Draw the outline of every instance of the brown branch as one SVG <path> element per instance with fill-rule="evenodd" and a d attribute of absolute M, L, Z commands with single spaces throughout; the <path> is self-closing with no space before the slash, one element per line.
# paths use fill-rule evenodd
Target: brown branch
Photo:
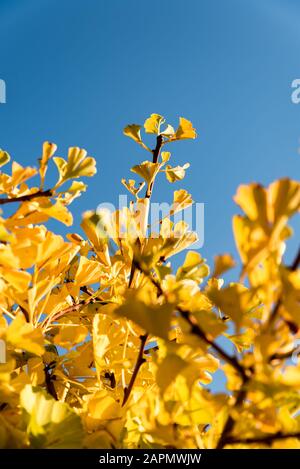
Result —
<path fill-rule="evenodd" d="M 160 135 L 158 135 L 156 141 L 156 145 L 155 149 L 152 150 L 153 159 L 153 163 L 157 163 L 159 156 L 163 143 L 163 137 Z M 135 268 L 134 262 L 132 262 L 129 280 L 128 286 L 131 288 L 133 283 L 135 271 L 136 271 L 136 266 Z M 152 194 L 154 183 L 154 179 L 148 186 L 146 190 L 145 197 L 146 198 L 150 199 Z"/>
<path fill-rule="evenodd" d="M 30 320 L 28 312 L 20 305 L 19 306 L 19 307 L 23 314 L 27 323 L 30 323 Z"/>
<path fill-rule="evenodd" d="M 233 441 L 233 437 L 230 436 L 231 431 L 232 432 L 235 422 L 231 415 L 227 419 L 221 436 L 217 445 L 217 449 L 221 449 L 227 444 Z M 245 374 L 242 377 L 243 381 L 243 385 L 238 393 L 234 407 L 241 405 L 245 398 L 247 393 L 245 387 L 250 378 Z M 276 318 L 282 302 L 281 296 L 276 303 L 270 316 L 267 326 L 268 327 L 272 326 Z M 300 262 L 300 248 L 292 264 L 289 268 L 291 271 L 295 271 L 298 267 Z M 286 354 L 274 354 L 270 357 L 269 362 L 276 358 L 281 359 L 290 358 L 288 357 L 292 355 L 293 351 Z M 257 442 L 256 439 L 248 439 L 243 441 L 244 443 L 248 441 L 248 443 L 253 442 L 253 443 Z M 275 434 L 280 438 L 286 438 L 281 433 Z M 262 441 L 266 442 L 270 437 L 268 437 Z M 274 435 L 272 437 L 274 440 Z"/>
<path fill-rule="evenodd" d="M 156 146 L 154 150 L 152 150 L 153 158 L 153 163 L 157 163 L 161 149 L 163 142 L 163 137 L 160 135 L 157 136 Z M 146 198 L 150 198 L 152 194 L 154 182 L 154 179 L 149 185 L 146 191 L 146 195 L 145 196 Z"/>
<path fill-rule="evenodd" d="M 190 312 L 182 309 L 182 308 L 177 306 L 177 309 L 185 320 L 190 324 L 191 328 L 191 333 L 196 335 L 208 345 L 214 349 L 216 353 L 233 367 L 240 375 L 242 379 L 246 381 L 248 378 L 244 369 L 239 363 L 236 357 L 230 355 L 226 352 L 217 344 L 206 336 L 205 332 L 201 328 L 198 324 L 196 320 Z M 135 267 L 139 269 L 143 274 L 147 276 L 154 286 L 157 288 L 159 296 L 165 295 L 159 283 L 150 273 L 145 271 L 136 259 L 134 262 Z"/>
<path fill-rule="evenodd" d="M 40 190 L 34 193 L 29 194 L 18 197 L 12 198 L 0 198 L 0 205 L 11 203 L 22 202 L 29 201 L 36 198 L 41 197 L 50 197 L 53 195 L 53 191 L 50 189 L 48 190 L 42 191 Z"/>
<path fill-rule="evenodd" d="M 45 375 L 45 381 L 47 392 L 56 400 L 58 400 L 58 398 L 55 387 L 53 381 L 55 380 L 55 376 L 53 372 L 53 369 L 57 363 L 54 361 L 50 363 L 46 365 L 45 365 L 44 369 Z"/>
<path fill-rule="evenodd" d="M 300 264 L 300 248 L 299 246 L 298 252 L 293 262 L 290 267 L 291 272 L 292 271 L 295 271 L 298 267 Z"/>
<path fill-rule="evenodd" d="M 270 317 L 268 321 L 268 327 L 272 326 L 277 316 L 279 310 L 282 303 L 282 301 L 281 296 L 277 301 L 271 313 Z M 294 260 L 289 268 L 290 271 L 296 271 L 300 263 L 300 246 Z"/>
<path fill-rule="evenodd" d="M 215 449 L 222 449 L 228 442 L 230 433 L 232 432 L 235 422 L 235 421 L 231 415 L 229 415 L 224 426 L 223 430 L 217 445 Z M 245 387 L 249 379 L 247 376 L 243 381 L 243 386 L 239 391 L 237 395 L 236 400 L 234 404 L 234 408 L 240 406 L 243 402 L 245 398 L 247 393 Z"/>
<path fill-rule="evenodd" d="M 204 331 L 201 329 L 196 320 L 190 312 L 186 311 L 179 307 L 177 309 L 185 320 L 190 324 L 191 328 L 191 333 L 196 335 L 208 345 L 213 348 L 215 352 L 235 369 L 244 381 L 248 379 L 244 367 L 241 365 L 239 363 L 235 356 L 230 355 L 226 352 L 215 342 L 207 337 Z"/>
<path fill-rule="evenodd" d="M 139 371 L 142 364 L 146 361 L 144 357 L 143 357 L 145 345 L 148 338 L 148 334 L 145 334 L 140 336 L 140 341 L 141 341 L 138 355 L 132 375 L 128 386 L 124 390 L 124 396 L 122 404 L 122 406 L 124 406 L 129 398 L 130 395 L 134 385 Z"/>
<path fill-rule="evenodd" d="M 221 358 L 231 365 L 238 373 L 243 381 L 243 385 L 238 394 L 236 399 L 235 406 L 239 406 L 244 400 L 246 396 L 246 391 L 245 386 L 250 379 L 243 367 L 234 356 L 230 355 L 212 340 L 208 338 L 197 322 L 193 315 L 188 311 L 186 311 L 179 307 L 177 309 L 185 320 L 188 322 L 191 327 L 191 333 L 195 334 L 215 351 L 219 356 Z M 221 436 L 217 446 L 218 449 L 222 449 L 228 440 L 228 436 L 231 432 L 234 426 L 235 421 L 230 415 L 226 422 Z M 147 276 L 152 283 L 157 289 L 160 296 L 165 295 L 158 281 L 152 277 L 150 273 L 145 271 L 137 261 L 134 261 L 134 266 Z"/>
<path fill-rule="evenodd" d="M 280 440 L 290 438 L 300 438 L 300 432 L 295 433 L 285 434 L 281 432 L 278 432 L 272 435 L 267 435 L 259 437 L 253 437 L 242 439 L 237 438 L 233 437 L 228 437 L 226 443 L 227 444 L 245 444 L 264 443 L 268 445 L 272 444 L 275 440 Z"/>
<path fill-rule="evenodd" d="M 77 303 L 65 308 L 57 313 L 51 317 L 47 318 L 44 324 L 47 327 L 51 322 L 56 321 L 67 314 L 79 311 L 84 307 L 90 304 L 91 303 L 96 303 L 107 304 L 107 302 L 106 301 L 98 300 L 94 297 L 82 300 Z"/>
<path fill-rule="evenodd" d="M 291 351 L 283 353 L 276 353 L 272 354 L 269 358 L 269 362 L 271 362 L 274 360 L 284 360 L 292 357 L 294 353 L 296 353 L 299 348 L 300 347 L 296 347 L 291 350 Z"/>

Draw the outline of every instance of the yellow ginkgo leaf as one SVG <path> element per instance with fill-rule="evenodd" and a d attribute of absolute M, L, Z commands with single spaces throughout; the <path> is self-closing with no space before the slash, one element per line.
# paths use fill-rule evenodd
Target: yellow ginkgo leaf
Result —
<path fill-rule="evenodd" d="M 58 169 L 59 173 L 59 180 L 56 187 L 58 187 L 67 180 L 84 176 L 89 177 L 93 176 L 96 172 L 96 162 L 94 158 L 87 156 L 86 150 L 75 147 L 70 147 L 68 153 L 68 159 L 67 161 L 60 157 L 54 157 L 53 159 Z"/>
<path fill-rule="evenodd" d="M 144 124 L 145 132 L 147 133 L 158 134 L 156 135 L 160 134 L 160 127 L 165 121 L 165 120 L 161 115 L 157 114 L 153 113 L 155 114 L 151 114 L 151 116 L 145 120 Z"/>
<path fill-rule="evenodd" d="M 27 363 L 28 369 L 28 373 L 30 377 L 31 383 L 34 386 L 42 385 L 45 381 L 45 370 L 44 372 L 45 365 L 41 357 L 34 357 L 29 359 Z"/>
<path fill-rule="evenodd" d="M 168 162 L 171 156 L 171 153 L 169 152 L 161 152 L 161 156 L 162 160 L 164 163 Z"/>
<path fill-rule="evenodd" d="M 156 376 L 156 380 L 159 387 L 162 393 L 164 393 L 170 384 L 175 380 L 177 375 L 185 368 L 188 366 L 188 363 L 179 356 L 173 353 L 171 355 L 169 352 L 163 360 L 159 365 Z"/>
<path fill-rule="evenodd" d="M 10 161 L 10 156 L 7 152 L 0 149 L 0 167 L 1 167 L 6 164 Z"/>
<path fill-rule="evenodd" d="M 228 270 L 234 267 L 235 266 L 235 262 L 233 258 L 230 254 L 226 253 L 224 254 L 218 255 L 214 257 L 214 270 L 212 276 L 214 277 L 218 277 L 220 276 Z"/>
<path fill-rule="evenodd" d="M 139 175 L 140 176 L 149 184 L 151 183 L 158 172 L 161 166 L 159 163 L 154 163 L 149 161 L 145 161 L 138 165 L 137 165 L 131 168 L 131 171 Z"/>
<path fill-rule="evenodd" d="M 129 124 L 131 125 L 126 126 L 123 131 L 124 135 L 125 135 L 131 138 L 145 149 L 151 152 L 151 151 L 143 142 L 141 138 L 140 132 L 141 126 L 139 125 L 133 124 Z"/>
<path fill-rule="evenodd" d="M 286 178 L 273 182 L 269 187 L 268 191 L 269 213 L 269 218 L 272 223 L 278 223 L 281 218 L 284 217 L 289 218 L 295 213 L 300 210 L 300 182 Z"/>
<path fill-rule="evenodd" d="M 250 220 L 258 222 L 259 225 L 266 230 L 268 229 L 268 217 L 267 196 L 267 192 L 264 187 L 258 184 L 253 184 L 247 185 L 243 185 L 239 186 L 237 193 L 234 198 L 235 202 L 241 207 Z"/>
<path fill-rule="evenodd" d="M 71 226 L 73 222 L 73 217 L 71 213 L 63 203 L 59 200 L 57 200 L 53 205 L 49 200 L 45 199 L 44 198 L 44 202 L 42 199 L 39 199 L 39 205 L 38 210 L 42 213 L 61 222 L 67 226 Z"/>
<path fill-rule="evenodd" d="M 177 182 L 175 181 L 182 180 L 185 176 L 185 170 L 191 166 L 189 165 L 191 164 L 187 163 L 182 166 L 171 167 L 170 165 L 167 165 L 165 169 L 161 171 L 163 171 L 165 172 L 167 180 L 172 183 Z"/>
<path fill-rule="evenodd" d="M 9 185 L 11 185 L 11 187 L 15 187 L 23 183 L 28 179 L 32 177 L 37 174 L 37 172 L 36 168 L 28 167 L 23 167 L 19 164 L 17 162 L 13 161 L 12 166 L 12 175 L 9 181 Z"/>
<path fill-rule="evenodd" d="M 57 146 L 53 143 L 48 142 L 44 142 L 42 155 L 40 161 L 39 160 L 40 166 L 39 170 L 41 181 L 41 187 L 43 187 L 46 173 L 47 172 L 48 164 L 49 159 L 52 157 L 57 149 Z"/>
<path fill-rule="evenodd" d="M 100 278 L 101 270 L 99 262 L 89 259 L 81 255 L 78 268 L 75 277 L 74 281 L 78 286 L 91 284 L 99 282 Z"/>
<path fill-rule="evenodd" d="M 28 272 L 20 270 L 12 269 L 5 269 L 7 270 L 1 272 L 2 269 L 0 268 L 1 275 L 9 285 L 11 285 L 13 289 L 23 292 L 28 288 L 31 281 L 31 274 Z"/>
<path fill-rule="evenodd" d="M 88 332 L 87 326 L 74 324 L 70 324 L 68 325 L 64 325 L 59 327 L 59 331 L 57 335 L 55 335 L 54 340 L 54 344 L 55 344 L 68 349 L 82 342 L 86 339 Z"/>
<path fill-rule="evenodd" d="M 125 302 L 114 311 L 119 316 L 124 316 L 133 321 L 150 334 L 167 339 L 170 326 L 171 317 L 174 307 L 170 304 L 157 305 L 147 304 L 142 301 L 134 291 L 128 291 Z"/>
<path fill-rule="evenodd" d="M 210 298 L 214 303 L 226 316 L 231 318 L 235 323 L 239 331 L 241 326 L 252 326 L 252 323 L 250 319 L 252 312 L 260 306 L 259 298 L 250 290 L 243 285 L 236 283 L 220 290 L 216 288 L 210 290 L 209 295 Z"/>
<path fill-rule="evenodd" d="M 180 116 L 179 121 L 179 125 L 174 136 L 170 139 L 172 140 L 189 139 L 195 139 L 197 135 L 196 131 L 193 127 L 192 123 L 188 120 Z"/>
<path fill-rule="evenodd" d="M 137 196 L 140 191 L 142 190 L 145 185 L 145 182 L 141 182 L 136 188 L 135 185 L 135 180 L 131 179 L 130 178 L 127 182 L 125 179 L 122 179 L 121 181 L 124 186 L 126 187 L 129 192 L 135 196 Z"/>
<path fill-rule="evenodd" d="M 31 323 L 27 323 L 23 314 L 19 313 L 15 318 L 10 324 L 6 332 L 6 338 L 7 342 L 11 344 L 18 349 L 22 349 L 40 356 L 44 353 L 44 339 L 41 328 L 35 328 Z"/>
<path fill-rule="evenodd" d="M 177 280 L 186 279 L 190 279 L 195 281 L 200 284 L 203 280 L 203 278 L 209 275 L 209 267 L 205 263 L 205 261 L 200 254 L 200 253 L 190 250 L 187 254 L 184 262 L 182 266 L 177 270 L 176 277 Z"/>
<path fill-rule="evenodd" d="M 21 407 L 24 411 L 24 423 L 27 428 L 27 433 L 33 448 L 79 448 L 82 444 L 83 430 L 80 417 L 65 403 L 57 401 L 41 388 L 27 385 L 20 394 L 20 403 Z"/>
<path fill-rule="evenodd" d="M 170 212 L 171 216 L 172 215 L 179 212 L 179 211 L 183 210 L 193 204 L 193 200 L 191 195 L 184 189 L 182 189 L 174 191 L 173 198 L 173 203 Z"/>

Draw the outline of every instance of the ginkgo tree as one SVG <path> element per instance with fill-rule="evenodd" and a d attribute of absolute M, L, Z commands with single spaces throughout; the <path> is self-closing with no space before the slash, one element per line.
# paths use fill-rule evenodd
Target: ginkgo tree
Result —
<path fill-rule="evenodd" d="M 198 236 L 182 221 L 175 223 L 174 215 L 193 204 L 191 195 L 184 189 L 174 191 L 170 213 L 159 221 L 156 236 L 148 233 L 150 203 L 156 178 L 164 177 L 168 183 L 181 182 L 190 164 L 179 166 L 170 151 L 177 140 L 196 139 L 196 131 L 187 119 L 181 117 L 176 131 L 160 114 L 152 114 L 142 126 L 133 124 L 126 126 L 123 133 L 138 144 L 147 158 L 132 167 L 135 179 L 121 180 L 131 197 L 129 205 L 113 212 L 90 211 L 84 212 L 81 226 L 85 237 L 71 232 L 65 238 L 48 230 L 45 224 L 51 217 L 68 226 L 72 226 L 72 216 L 67 206 L 87 188 L 81 178 L 93 176 L 96 171 L 95 161 L 81 148 L 70 148 L 66 159 L 56 156 L 57 146 L 48 142 L 44 144 L 38 168 L 23 167 L 13 160 L 10 172 L 0 174 L 0 204 L 3 208 L 0 220 L 0 338 L 6 346 L 6 358 L 0 365 L 0 446 L 7 448 L 300 448 L 300 365 L 296 357 L 300 323 L 300 250 L 295 256 L 292 265 L 285 265 L 283 258 L 287 240 L 293 233 L 288 221 L 300 210 L 300 182 L 283 178 L 265 187 L 258 184 L 240 185 L 234 199 L 242 213 L 233 217 L 233 232 L 240 259 L 241 273 L 236 282 L 225 283 L 221 276 L 237 264 L 229 253 L 217 255 L 212 273 L 199 252 L 191 249 Z M 217 370 L 225 374 L 227 391 L 222 393 L 212 392 L 214 375 Z M 52 160 L 58 171 L 57 183 L 51 188 L 47 187 L 47 170 Z M 185 260 L 176 271 L 172 270 L 171 257 L 187 248 Z M 0 151 L 0 166 L 9 165 L 9 153 Z M 143 140 L 142 130 L 154 138 L 151 149 Z M 41 181 L 35 186 L 27 182 L 35 176 Z"/>

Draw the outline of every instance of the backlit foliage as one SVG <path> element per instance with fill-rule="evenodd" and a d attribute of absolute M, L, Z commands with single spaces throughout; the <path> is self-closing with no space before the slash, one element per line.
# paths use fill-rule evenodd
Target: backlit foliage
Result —
<path fill-rule="evenodd" d="M 197 136 L 191 122 L 181 117 L 176 130 L 157 114 L 152 114 L 142 125 L 128 125 L 123 133 L 139 144 L 147 159 L 143 161 L 136 160 L 132 170 L 136 179 L 122 180 L 133 202 L 139 202 L 143 216 L 138 218 L 134 203 L 110 215 L 90 211 L 83 214 L 81 234 L 69 233 L 65 239 L 48 230 L 45 224 L 52 217 L 70 227 L 73 218 L 67 206 L 87 188 L 80 178 L 96 174 L 95 160 L 78 148 L 70 148 L 67 159 L 56 156 L 57 146 L 48 142 L 44 144 L 38 168 L 24 167 L 14 161 L 10 171 L 0 174 L 0 204 L 4 207 L 0 220 L 0 338 L 6 342 L 6 362 L 0 365 L 0 446 L 12 448 L 200 448 L 300 448 L 300 367 L 295 356 L 300 323 L 300 287 L 299 252 L 290 267 L 283 262 L 286 240 L 293 234 L 288 222 L 300 209 L 300 185 L 298 181 L 286 179 L 275 181 L 266 188 L 258 184 L 240 185 L 234 199 L 242 212 L 233 218 L 233 230 L 241 264 L 226 253 L 216 256 L 212 275 L 200 253 L 189 249 L 182 265 L 174 272 L 169 261 L 173 255 L 191 247 L 197 237 L 183 222 L 173 225 L 173 214 L 193 204 L 191 195 L 182 188 L 174 192 L 171 213 L 159 222 L 159 232 L 156 237 L 146 236 L 149 204 L 157 177 L 164 177 L 166 184 L 181 181 L 190 165 L 179 166 L 170 151 L 177 140 L 193 139 Z M 58 171 L 57 182 L 51 189 L 47 188 L 47 168 L 53 161 Z M 240 264 L 240 278 L 231 284 L 222 280 L 223 273 Z M 214 393 L 214 373 L 225 375 L 227 392 Z M 8 165 L 10 158 L 6 151 L 0 151 L 0 166 Z M 34 176 L 40 180 L 36 186 L 27 183 Z M 120 225 L 128 229 L 120 236 Z M 146 143 L 152 139 L 154 149 Z"/>

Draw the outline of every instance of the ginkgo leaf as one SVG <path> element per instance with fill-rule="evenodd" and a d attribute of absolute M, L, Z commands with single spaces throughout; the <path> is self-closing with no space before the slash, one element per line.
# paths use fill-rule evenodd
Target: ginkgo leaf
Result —
<path fill-rule="evenodd" d="M 161 115 L 157 114 L 150 114 L 152 115 L 148 118 L 146 120 L 144 123 L 145 132 L 159 135 L 160 133 L 160 127 L 165 121 L 165 120 Z"/>
<path fill-rule="evenodd" d="M 212 276 L 214 277 L 218 277 L 220 276 L 227 271 L 232 268 L 236 265 L 234 260 L 232 256 L 230 254 L 226 253 L 224 254 L 218 255 L 214 257 L 214 270 Z"/>
<path fill-rule="evenodd" d="M 295 213 L 300 210 L 300 183 L 296 181 L 287 178 L 276 181 L 269 186 L 268 192 L 269 212 L 269 217 L 271 222 L 276 223 L 283 217 L 289 218 Z"/>
<path fill-rule="evenodd" d="M 174 381 L 176 377 L 182 370 L 188 366 L 188 363 L 179 356 L 173 353 L 174 354 L 167 354 L 163 361 L 159 365 L 156 376 L 157 383 L 160 388 L 161 392 L 164 393 L 170 384 Z"/>
<path fill-rule="evenodd" d="M 29 359 L 27 363 L 29 376 L 30 376 L 31 384 L 34 386 L 42 385 L 45 381 L 45 365 L 41 357 L 34 357 Z"/>
<path fill-rule="evenodd" d="M 164 163 L 168 162 L 171 156 L 171 153 L 169 152 L 163 151 L 165 152 L 161 152 L 161 158 Z"/>
<path fill-rule="evenodd" d="M 167 165 L 165 169 L 161 171 L 163 171 L 165 172 L 167 180 L 172 183 L 177 182 L 175 181 L 182 180 L 185 176 L 185 170 L 191 166 L 189 165 L 191 164 L 187 163 L 182 166 L 171 167 L 170 165 Z"/>
<path fill-rule="evenodd" d="M 138 165 L 137 165 L 131 168 L 131 171 L 139 175 L 140 176 L 149 184 L 152 182 L 155 176 L 158 172 L 160 168 L 160 164 L 158 163 L 154 163 L 149 161 L 145 161 Z"/>
<path fill-rule="evenodd" d="M 141 126 L 139 125 L 133 124 L 129 124 L 131 125 L 126 126 L 123 131 L 124 135 L 125 135 L 131 138 L 145 149 L 151 152 L 151 151 L 143 142 L 141 138 L 140 132 Z"/>
<path fill-rule="evenodd" d="M 141 300 L 136 294 L 135 292 L 128 291 L 127 297 L 125 302 L 115 310 L 115 313 L 120 316 L 124 316 L 133 321 L 149 333 L 153 335 L 167 339 L 170 326 L 171 316 L 173 309 L 173 305 L 169 304 L 159 305 L 148 305 Z"/>
<path fill-rule="evenodd" d="M 212 311 L 202 310 L 198 310 L 196 304 L 192 310 L 193 314 L 202 330 L 210 337 L 215 338 L 226 331 L 227 327 Z"/>
<path fill-rule="evenodd" d="M 235 202 L 239 205 L 249 218 L 249 219 L 253 221 L 257 221 L 264 229 L 268 229 L 268 218 L 267 195 L 267 191 L 261 185 L 257 184 L 252 184 L 248 185 L 243 185 L 239 186 L 237 193 L 234 198 Z"/>
<path fill-rule="evenodd" d="M 73 200 L 81 195 L 81 193 L 86 191 L 87 185 L 85 184 L 81 181 L 73 181 L 71 185 L 67 190 L 62 192 L 61 194 L 63 195 L 63 199 L 62 199 L 65 204 L 69 205 Z"/>
<path fill-rule="evenodd" d="M 104 316 L 102 312 L 98 314 L 95 314 L 93 321 L 93 347 L 95 360 L 96 370 L 97 368 L 98 378 L 100 375 L 100 373 L 106 364 L 105 358 L 105 354 L 107 353 L 111 346 L 110 338 L 107 333 L 108 332 L 107 327 L 107 317 Z"/>
<path fill-rule="evenodd" d="M 81 226 L 90 241 L 96 252 L 98 257 L 104 264 L 109 265 L 111 264 L 110 257 L 108 249 L 109 235 L 109 227 L 106 219 L 101 213 L 97 213 L 92 211 L 86 211 L 83 215 Z"/>
<path fill-rule="evenodd" d="M 99 264 L 97 261 L 91 260 L 81 255 L 78 268 L 74 280 L 78 286 L 92 284 L 100 281 L 100 273 L 101 272 Z"/>
<path fill-rule="evenodd" d="M 240 353 L 244 350 L 248 349 L 253 345 L 254 341 L 255 333 L 253 329 L 248 328 L 244 333 L 232 335 L 228 335 L 228 338 L 233 342 L 236 347 L 238 352 Z"/>
<path fill-rule="evenodd" d="M 195 139 L 197 135 L 196 131 L 193 127 L 192 123 L 188 120 L 180 116 L 179 121 L 179 125 L 174 136 L 173 138 L 172 136 L 172 140 L 189 139 Z"/>
<path fill-rule="evenodd" d="M 46 174 L 48 166 L 48 162 L 52 156 L 53 156 L 57 149 L 57 146 L 53 143 L 48 142 L 44 142 L 42 156 L 39 161 L 40 165 L 39 171 L 41 180 L 41 187 L 43 187 Z"/>
<path fill-rule="evenodd" d="M 184 262 L 182 266 L 178 270 L 176 274 L 176 279 L 179 280 L 184 278 L 186 279 L 190 279 L 194 280 L 198 283 L 202 282 L 203 278 L 209 275 L 209 269 L 201 255 L 197 252 L 189 250 L 187 254 Z"/>
<path fill-rule="evenodd" d="M 11 344 L 17 348 L 26 350 L 37 355 L 42 355 L 44 352 L 44 340 L 41 328 L 34 328 L 32 324 L 26 322 L 25 318 L 23 314 L 19 313 L 11 323 L 8 328 L 6 332 L 6 340 Z"/>
<path fill-rule="evenodd" d="M 175 133 L 175 132 L 174 128 L 170 125 L 168 124 L 166 128 L 160 132 L 161 135 L 170 138 L 168 137 L 172 137 Z"/>
<path fill-rule="evenodd" d="M 267 250 L 269 239 L 265 232 L 265 230 L 259 225 L 245 217 L 238 215 L 234 216 L 232 221 L 235 240 L 237 248 L 243 263 L 249 270 L 252 266 L 257 264 L 267 256 L 269 250 Z"/>
<path fill-rule="evenodd" d="M 59 331 L 57 335 L 55 335 L 54 339 L 54 343 L 60 346 L 68 349 L 79 343 L 83 342 L 86 339 L 88 332 L 87 326 L 74 324 L 70 324 L 59 327 Z"/>
<path fill-rule="evenodd" d="M 170 213 L 172 215 L 179 212 L 179 211 L 183 210 L 193 204 L 192 196 L 186 191 L 187 190 L 181 189 L 179 190 L 174 191 L 173 198 L 173 202 Z"/>
<path fill-rule="evenodd" d="M 15 161 L 13 161 L 12 164 L 12 175 L 9 181 L 10 185 L 15 187 L 23 183 L 28 179 L 32 177 L 37 174 L 37 172 L 36 168 L 30 167 L 23 167 Z"/>
<path fill-rule="evenodd" d="M 135 182 L 133 179 L 129 179 L 127 182 L 125 179 L 122 179 L 121 181 L 124 186 L 126 187 L 129 192 L 135 196 L 137 196 L 140 191 L 142 190 L 145 185 L 145 182 L 141 182 L 138 186 L 139 187 L 135 187 Z"/>
<path fill-rule="evenodd" d="M 0 149 L 0 167 L 4 166 L 6 164 L 10 161 L 10 156 L 7 152 Z"/>
<path fill-rule="evenodd" d="M 24 292 L 28 288 L 31 281 L 31 276 L 29 272 L 21 271 L 23 270 L 11 269 L 7 269 L 3 272 L 1 272 L 2 277 L 3 277 L 8 284 L 12 285 L 12 288 L 18 291 Z"/>
<path fill-rule="evenodd" d="M 33 387 L 27 384 L 21 393 L 20 398 L 21 408 L 25 411 L 24 420 L 27 427 L 27 432 L 30 438 L 33 448 L 77 448 L 81 446 L 82 442 L 83 430 L 80 418 L 66 403 L 59 402 L 50 396 L 42 389 L 38 387 Z"/>
<path fill-rule="evenodd" d="M 58 183 L 56 187 L 60 186 L 61 184 L 70 179 L 76 178 L 84 176 L 91 177 L 96 173 L 96 162 L 94 158 L 87 156 L 87 152 L 83 149 L 76 147 L 70 147 L 68 153 L 68 159 L 67 161 L 60 157 L 54 157 L 53 159 L 58 169 L 59 173 L 59 179 Z"/>
<path fill-rule="evenodd" d="M 49 217 L 53 218 L 59 221 L 60 221 L 67 226 L 71 226 L 73 223 L 73 217 L 71 213 L 67 208 L 62 202 L 58 200 L 53 204 L 48 200 L 47 199 L 44 203 L 40 198 L 39 203 L 38 210 Z"/>
<path fill-rule="evenodd" d="M 238 329 L 243 325 L 247 326 L 251 326 L 250 315 L 254 309 L 260 306 L 259 298 L 242 284 L 233 284 L 220 290 L 216 289 L 210 290 L 209 297 L 223 313 L 234 321 Z"/>

